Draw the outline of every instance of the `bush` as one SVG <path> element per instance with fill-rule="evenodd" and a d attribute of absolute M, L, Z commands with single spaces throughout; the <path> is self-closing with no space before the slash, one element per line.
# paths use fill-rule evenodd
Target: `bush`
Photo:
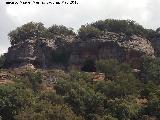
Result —
<path fill-rule="evenodd" d="M 28 39 L 29 39 L 33 38 L 31 39 L 42 37 L 44 37 L 46 29 L 43 24 L 39 22 L 40 23 L 30 22 L 26 24 L 25 24 L 20 27 L 17 28 L 9 33 L 8 36 L 9 36 L 11 45 L 14 45 L 20 43 L 18 42 L 23 42 Z"/>
<path fill-rule="evenodd" d="M 27 70 L 27 71 L 24 76 L 18 77 L 15 79 L 16 83 L 19 84 L 25 88 L 27 88 L 31 89 L 35 92 L 38 92 L 40 90 L 42 81 L 42 76 L 41 72 L 37 71 Z"/>
<path fill-rule="evenodd" d="M 155 83 L 160 84 L 160 59 L 159 58 L 153 59 L 145 58 L 142 64 L 141 65 L 141 76 L 145 81 L 143 82 L 147 83 L 149 81 L 153 81 Z"/>
<path fill-rule="evenodd" d="M 145 114 L 149 115 L 150 116 L 156 116 L 157 119 L 160 119 L 160 111 L 159 113 L 160 109 L 160 100 L 159 96 L 160 94 L 156 95 L 154 95 L 154 92 L 150 97 L 149 102 L 148 100 L 148 105 L 145 110 Z"/>
<path fill-rule="evenodd" d="M 107 78 L 111 80 L 113 80 L 115 77 L 117 73 L 121 72 L 128 73 L 132 73 L 132 67 L 131 69 L 130 65 L 124 63 L 120 64 L 117 60 L 113 59 L 109 59 L 111 60 L 100 60 L 96 61 L 96 68 L 98 72 L 100 72 L 105 73 L 106 77 Z"/>
<path fill-rule="evenodd" d="M 117 76 L 122 78 L 120 79 L 119 77 L 118 80 L 114 81 L 110 81 L 102 82 L 96 84 L 96 91 L 100 92 L 109 98 L 116 98 L 114 97 L 120 98 L 124 98 L 130 95 L 132 95 L 137 96 L 139 92 L 139 84 L 134 77 L 134 76 L 126 74 L 122 75 L 121 73 L 121 76 Z"/>
<path fill-rule="evenodd" d="M 110 59 L 112 60 L 100 60 L 96 61 L 96 67 L 97 71 L 104 73 L 105 73 L 106 78 L 111 79 L 111 80 L 114 79 L 115 75 L 117 72 L 117 67 L 119 64 L 117 60 Z"/>
<path fill-rule="evenodd" d="M 70 29 L 62 25 L 58 26 L 59 25 L 53 25 L 53 26 L 48 28 L 48 29 L 44 27 L 43 23 L 39 22 L 39 23 L 34 22 L 30 22 L 26 24 L 25 24 L 20 27 L 18 27 L 14 30 L 9 33 L 8 36 L 9 36 L 11 45 L 14 45 L 19 43 L 22 42 L 26 41 L 28 39 L 32 39 L 32 40 L 42 37 L 50 39 L 54 38 L 54 36 L 58 35 L 62 35 L 66 36 L 71 35 L 75 35 L 75 32 L 74 34 L 73 29 Z"/>
<path fill-rule="evenodd" d="M 100 60 L 96 62 L 97 69 L 100 73 L 101 72 L 105 73 L 106 79 L 106 81 L 105 82 L 101 82 L 97 83 L 97 85 L 96 89 L 107 96 L 112 98 L 117 97 L 125 97 L 129 95 L 137 95 L 139 92 L 139 88 L 141 84 L 140 82 L 135 76 L 132 72 L 132 68 L 128 65 L 123 63 L 121 65 L 118 61 L 114 60 Z"/>
<path fill-rule="evenodd" d="M 147 82 L 137 80 L 135 76 L 132 72 L 132 68 L 128 64 L 120 63 L 115 60 L 100 60 L 96 62 L 98 72 L 104 72 L 106 75 L 106 79 L 103 81 L 93 81 L 93 77 L 91 73 L 85 72 L 72 71 L 68 73 L 65 73 L 59 70 L 55 71 L 48 71 L 50 72 L 54 72 L 54 75 L 57 79 L 56 83 L 52 86 L 53 85 L 49 85 L 55 89 L 48 91 L 43 91 L 40 87 L 42 80 L 42 73 L 35 71 L 28 71 L 19 78 L 15 77 L 16 78 L 15 83 L 9 84 L 4 85 L 0 84 L 0 115 L 2 119 L 7 120 L 26 120 L 30 119 L 41 120 L 53 120 L 51 119 L 60 120 L 139 120 L 147 118 L 150 119 L 153 115 L 156 119 L 160 119 L 160 86 L 157 80 L 159 73 L 159 60 L 155 59 L 155 60 L 146 59 L 142 65 L 143 70 L 142 71 L 145 75 L 147 79 Z M 49 75 L 47 70 L 45 78 Z"/>
<path fill-rule="evenodd" d="M 118 118 L 118 120 L 124 120 L 136 118 L 138 116 L 140 108 L 137 103 L 133 100 L 119 99 L 114 99 L 112 100 L 107 100 L 105 104 L 105 108 L 107 108 L 106 111 L 107 113 L 111 113 L 112 116 L 116 118 Z"/>
<path fill-rule="evenodd" d="M 102 94 L 94 91 L 94 90 L 90 84 L 91 84 L 90 81 L 86 80 L 87 79 L 89 79 L 85 73 L 75 73 L 75 72 L 71 74 L 71 78 L 67 80 L 62 80 L 58 81 L 55 87 L 57 94 L 64 96 L 65 102 L 69 104 L 72 108 L 75 113 L 79 115 L 83 115 L 86 119 L 90 119 L 93 114 L 100 115 L 104 114 L 103 113 L 103 102 L 105 98 L 106 97 Z M 86 82 L 88 81 L 88 83 Z"/>
<path fill-rule="evenodd" d="M 50 38 L 54 38 L 54 36 L 59 35 L 69 36 L 70 35 L 75 35 L 75 33 L 74 33 L 72 28 L 68 28 L 62 25 L 54 25 L 50 27 L 47 29 L 47 37 Z"/>
<path fill-rule="evenodd" d="M 90 24 L 84 25 L 79 29 L 79 34 L 80 38 L 88 38 L 97 37 L 103 33 L 107 32 L 124 33 L 127 35 L 131 35 L 135 34 L 136 35 L 140 35 L 144 37 L 150 38 L 155 37 L 153 36 L 157 33 L 154 30 L 150 29 L 145 29 L 145 28 L 134 21 L 132 20 L 121 20 L 111 19 L 107 19 L 103 21 L 102 20 L 98 21 L 95 22 Z"/>
<path fill-rule="evenodd" d="M 79 37 L 83 40 L 85 40 L 89 38 L 95 38 L 100 36 L 101 35 L 101 31 L 98 29 L 90 25 L 85 25 L 87 26 L 83 25 L 82 25 L 78 32 Z"/>
<path fill-rule="evenodd" d="M 27 119 L 25 120 L 31 119 L 46 120 L 44 119 L 50 120 L 55 119 L 64 120 L 82 120 L 82 118 L 77 116 L 71 109 L 69 106 L 64 103 L 64 98 L 56 94 L 52 91 L 49 92 L 45 91 L 41 91 L 39 88 L 38 92 L 33 89 L 33 86 L 37 84 L 39 85 L 42 82 L 38 82 L 40 77 L 39 73 L 34 73 L 30 72 L 25 75 L 27 76 L 22 77 L 19 79 L 14 82 L 16 82 L 15 84 L 5 85 L 0 85 L 0 116 L 5 120 L 17 120 Z"/>
<path fill-rule="evenodd" d="M 18 113 L 19 114 L 14 117 L 18 120 L 26 119 L 24 120 L 82 120 L 82 118 L 76 116 L 70 108 L 66 105 L 54 105 L 49 103 L 41 102 L 40 103 L 36 103 L 35 105 L 31 107 L 27 107 Z"/>
<path fill-rule="evenodd" d="M 127 35 L 133 35 L 133 34 L 137 35 L 141 35 L 145 37 L 153 37 L 155 33 L 155 31 L 150 29 L 146 29 L 142 27 L 144 26 L 139 25 L 139 24 L 132 20 L 121 20 L 111 19 L 107 19 L 103 21 L 98 21 L 94 23 L 91 24 L 91 26 L 93 26 L 101 31 L 107 31 L 112 32 L 121 33 L 121 32 L 126 34 Z"/>
<path fill-rule="evenodd" d="M 36 100 L 36 98 L 33 93 L 32 90 L 28 89 L 22 89 L 21 86 L 17 85 L 1 85 L 0 88 L 0 114 L 2 118 L 2 119 L 7 120 L 12 120 L 10 119 L 14 120 L 14 117 L 21 108 L 27 106 L 32 106 Z"/>

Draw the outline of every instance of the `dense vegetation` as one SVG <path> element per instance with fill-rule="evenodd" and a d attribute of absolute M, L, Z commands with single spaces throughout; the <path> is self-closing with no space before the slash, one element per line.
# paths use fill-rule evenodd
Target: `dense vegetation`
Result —
<path fill-rule="evenodd" d="M 134 35 L 132 34 L 139 35 L 140 35 L 147 38 L 151 38 L 156 35 L 159 35 L 159 32 L 160 28 L 157 28 L 157 30 L 147 29 L 132 20 L 121 20 L 111 19 L 107 19 L 103 21 L 102 20 L 94 22 L 94 23 L 83 25 L 79 28 L 78 32 L 78 36 L 83 40 L 85 40 L 88 38 L 98 37 L 102 35 L 106 32 L 125 33 L 123 34 L 130 35 Z M 62 25 L 52 25 L 51 27 L 47 28 L 40 22 L 38 23 L 34 22 L 30 22 L 28 23 L 23 25 L 10 32 L 8 35 L 10 39 L 11 45 L 14 45 L 20 42 L 23 42 L 28 39 L 33 39 L 43 37 L 49 39 L 51 39 L 58 35 L 61 36 L 68 36 L 73 35 L 73 36 L 77 35 L 75 34 L 72 28 L 68 28 Z"/>
<path fill-rule="evenodd" d="M 9 36 L 11 45 L 14 45 L 20 43 L 18 42 L 23 42 L 27 40 L 28 39 L 34 39 L 39 38 L 41 37 L 51 39 L 55 37 L 53 36 L 60 35 L 66 36 L 71 35 L 75 35 L 75 33 L 74 33 L 72 28 L 68 28 L 62 25 L 54 25 L 48 28 L 45 28 L 43 24 L 44 23 L 38 22 L 40 23 L 30 22 L 29 23 L 22 25 L 23 26 L 17 28 L 9 33 L 8 36 Z"/>
<path fill-rule="evenodd" d="M 147 38 L 150 38 L 156 35 L 157 34 L 159 29 L 158 29 L 155 31 L 151 29 L 145 29 L 145 28 L 134 21 L 132 20 L 121 20 L 111 19 L 107 19 L 103 21 L 101 20 L 90 24 L 84 25 L 82 25 L 78 32 L 80 38 L 83 40 L 87 38 L 97 37 L 102 35 L 103 33 L 108 32 L 123 33 L 127 35 L 131 35 L 135 34 L 136 35 L 140 35 Z"/>
<path fill-rule="evenodd" d="M 75 33 L 74 33 L 72 28 L 68 28 L 62 25 L 54 25 L 52 26 L 47 29 L 47 34 L 46 32 L 47 36 L 47 37 L 52 38 L 56 35 L 61 35 L 66 36 L 71 35 L 75 35 Z"/>
<path fill-rule="evenodd" d="M 160 96 L 160 87 L 159 78 L 160 74 L 159 70 L 160 66 L 160 60 L 154 60 L 146 59 L 142 64 L 142 70 L 138 75 L 134 73 L 132 69 L 128 64 L 120 63 L 115 60 L 100 60 L 95 63 L 96 68 L 97 72 L 101 72 L 105 73 L 105 79 L 98 81 L 93 81 L 92 74 L 84 72 L 75 71 L 71 71 L 67 73 L 59 72 L 54 74 L 57 78 L 57 82 L 49 85 L 53 87 L 53 89 L 47 91 L 43 89 L 43 82 L 42 78 L 43 76 L 41 71 L 28 71 L 24 76 L 16 77 L 13 84 L 4 85 L 0 85 L 0 115 L 2 119 L 7 120 L 73 120 L 150 120 L 154 118 L 160 119 Z"/>
<path fill-rule="evenodd" d="M 20 42 L 23 42 L 28 39 L 31 38 L 43 37 L 45 34 L 46 29 L 43 24 L 44 23 L 37 23 L 32 22 L 25 24 L 22 26 L 17 28 L 9 33 L 8 36 L 10 37 L 10 41 L 11 45 L 14 45 Z"/>
<path fill-rule="evenodd" d="M 14 84 L 0 84 L 0 119 L 7 120 L 145 120 L 160 119 L 160 58 L 152 59 L 145 58 L 140 67 L 140 72 L 135 72 L 130 65 L 113 60 L 101 60 L 95 61 L 89 60 L 85 62 L 80 72 L 75 70 L 65 72 L 53 72 L 57 81 L 52 84 L 48 84 L 51 89 L 47 90 L 45 85 L 51 77 L 44 79 L 44 71 L 26 70 L 26 73 L 20 76 L 13 75 Z M 78 35 L 82 40 L 86 40 L 88 38 L 98 37 L 108 31 L 110 32 L 123 33 L 127 35 L 135 34 L 150 38 L 159 33 L 159 27 L 156 31 L 145 29 L 140 25 L 133 21 L 127 20 L 118 20 L 109 19 L 102 21 L 98 21 L 94 23 L 84 25 L 78 30 Z M 62 26 L 54 25 L 46 29 L 42 23 L 38 23 L 30 22 L 10 32 L 9 35 L 11 42 L 11 46 L 32 38 L 35 39 L 42 37 L 50 39 L 60 35 L 66 37 L 66 36 L 75 35 L 72 29 Z M 53 61 L 58 64 L 65 64 L 71 51 L 60 52 L 53 55 Z M 105 78 L 101 80 L 93 81 L 93 75 L 89 71 L 105 74 Z M 4 64 L 5 56 L 0 56 L 0 66 Z M 81 72 L 86 71 L 88 72 Z"/>

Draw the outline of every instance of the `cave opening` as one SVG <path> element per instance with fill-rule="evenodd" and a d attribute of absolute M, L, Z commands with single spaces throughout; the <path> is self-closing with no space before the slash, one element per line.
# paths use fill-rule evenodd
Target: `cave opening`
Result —
<path fill-rule="evenodd" d="M 81 68 L 81 71 L 90 72 L 96 72 L 96 67 L 95 60 L 89 59 L 87 60 L 83 63 L 83 64 Z"/>

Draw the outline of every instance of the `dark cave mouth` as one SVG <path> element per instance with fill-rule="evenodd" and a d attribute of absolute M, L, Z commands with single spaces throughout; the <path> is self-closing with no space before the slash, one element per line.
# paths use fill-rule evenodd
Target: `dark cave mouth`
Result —
<path fill-rule="evenodd" d="M 87 60 L 85 60 L 81 68 L 81 71 L 88 72 L 96 72 L 96 67 L 95 60 L 89 59 Z"/>

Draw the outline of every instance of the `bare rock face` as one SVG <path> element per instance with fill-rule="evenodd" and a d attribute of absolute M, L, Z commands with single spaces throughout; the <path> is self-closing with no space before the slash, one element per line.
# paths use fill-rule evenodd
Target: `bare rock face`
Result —
<path fill-rule="evenodd" d="M 97 61 L 95 60 L 102 59 L 116 59 L 120 61 L 120 62 L 124 62 L 132 65 L 133 67 L 138 68 L 143 57 L 145 57 L 145 56 L 154 58 L 154 49 L 151 44 L 149 40 L 146 39 L 139 36 L 134 35 L 129 37 L 123 34 L 119 34 L 108 32 L 105 35 L 100 37 L 101 38 L 89 39 L 85 41 L 77 41 L 73 46 L 73 51 L 70 57 L 69 64 L 73 66 L 74 67 L 81 69 L 85 61 L 90 60 Z"/>
<path fill-rule="evenodd" d="M 64 64 L 57 63 L 52 59 L 53 55 L 55 58 L 58 57 L 64 57 L 66 60 L 62 60 L 62 62 L 66 62 L 65 66 L 69 67 L 67 68 L 74 67 L 81 69 L 86 61 L 89 60 L 95 61 L 101 59 L 116 59 L 120 61 L 121 62 L 125 62 L 131 64 L 133 67 L 138 68 L 141 61 L 144 56 L 148 56 L 154 58 L 154 50 L 149 40 L 146 39 L 140 36 L 132 35 L 134 36 L 127 36 L 123 33 L 119 34 L 110 32 L 106 32 L 104 35 L 98 38 L 87 39 L 86 41 L 83 41 L 78 38 L 76 39 L 77 38 L 71 36 L 65 37 L 61 36 L 57 36 L 51 40 L 43 39 L 43 38 L 31 40 L 27 40 L 25 41 L 10 47 L 7 54 L 6 55 L 6 60 L 4 66 L 4 67 L 8 68 L 13 67 L 31 66 L 31 68 L 37 67 L 42 68 L 46 68 L 58 66 L 64 66 Z M 67 59 L 66 58 L 67 55 Z"/>
<path fill-rule="evenodd" d="M 140 52 L 141 52 L 148 56 L 153 57 L 154 57 L 154 50 L 152 46 L 150 41 L 145 38 L 144 38 L 140 36 L 132 35 L 134 36 L 128 37 L 130 38 L 125 41 L 121 43 L 123 47 L 134 50 Z"/>
<path fill-rule="evenodd" d="M 52 52 L 55 48 L 55 45 L 53 41 L 52 40 L 48 40 L 41 38 L 42 39 L 32 40 L 26 40 L 26 41 L 15 45 L 10 47 L 8 50 L 8 53 L 6 55 L 6 60 L 4 66 L 5 67 L 7 68 L 12 67 L 32 66 L 33 65 L 37 67 L 46 67 L 50 65 L 51 64 L 50 57 L 50 56 Z"/>

